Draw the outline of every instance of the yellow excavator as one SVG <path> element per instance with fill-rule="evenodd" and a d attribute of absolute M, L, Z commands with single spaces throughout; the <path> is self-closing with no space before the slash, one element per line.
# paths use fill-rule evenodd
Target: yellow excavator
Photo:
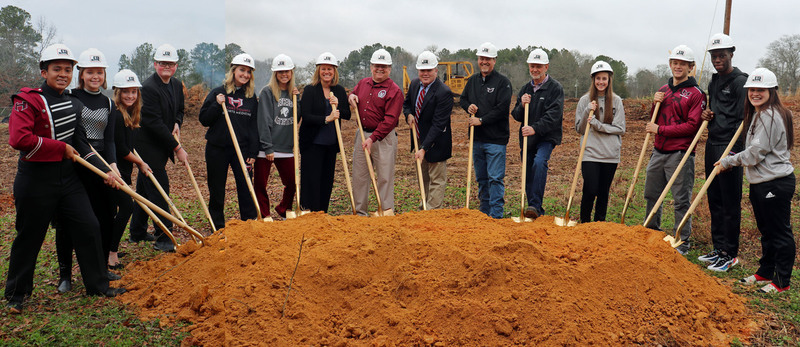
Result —
<path fill-rule="evenodd" d="M 455 62 L 438 62 L 438 73 L 439 77 L 451 90 L 456 100 L 462 93 L 468 79 L 474 72 L 472 63 L 468 61 L 459 61 Z M 407 72 L 407 66 L 403 66 L 403 86 L 404 94 L 407 94 L 411 80 Z"/>

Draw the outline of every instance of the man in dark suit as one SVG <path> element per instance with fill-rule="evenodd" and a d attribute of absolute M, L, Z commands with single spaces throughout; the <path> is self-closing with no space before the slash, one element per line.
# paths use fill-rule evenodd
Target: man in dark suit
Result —
<path fill-rule="evenodd" d="M 428 209 L 436 209 L 442 207 L 447 179 L 446 174 L 446 160 L 452 156 L 452 138 L 450 122 L 450 117 L 454 103 L 452 92 L 448 86 L 438 79 L 437 73 L 438 59 L 434 54 L 428 51 L 424 51 L 419 55 L 416 65 L 419 77 L 411 82 L 403 104 L 403 108 L 406 120 L 410 127 L 416 127 L 418 136 L 419 150 L 414 153 L 415 159 L 421 160 L 423 183 L 426 196 L 426 202 Z M 414 151 L 414 139 L 411 137 L 411 150 Z"/>
<path fill-rule="evenodd" d="M 154 55 L 154 67 L 156 72 L 142 83 L 142 92 L 143 106 L 141 112 L 141 129 L 136 139 L 135 146 L 142 158 L 152 168 L 152 173 L 165 191 L 169 194 L 169 181 L 165 168 L 168 159 L 178 159 L 179 163 L 189 160 L 186 152 L 175 139 L 180 137 L 180 126 L 183 120 L 184 108 L 184 98 L 182 82 L 172 77 L 177 69 L 178 57 L 176 49 L 167 43 L 158 47 Z M 130 227 L 130 237 L 132 241 L 155 240 L 154 248 L 164 251 L 174 251 L 174 247 L 168 237 L 155 225 L 155 238 L 146 233 L 148 216 L 142 209 L 135 205 Z M 143 175 L 137 175 L 137 192 L 166 211 L 170 210 L 168 205 L 151 181 Z M 169 228 L 173 226 L 167 218 L 161 218 L 162 223 Z"/>

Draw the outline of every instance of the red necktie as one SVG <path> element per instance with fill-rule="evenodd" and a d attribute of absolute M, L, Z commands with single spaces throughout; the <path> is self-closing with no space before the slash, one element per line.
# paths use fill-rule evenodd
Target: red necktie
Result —
<path fill-rule="evenodd" d="M 425 88 L 421 86 L 420 92 L 416 103 L 415 112 L 415 126 L 418 138 L 420 133 L 418 123 L 419 125 L 419 118 L 425 94 Z"/>

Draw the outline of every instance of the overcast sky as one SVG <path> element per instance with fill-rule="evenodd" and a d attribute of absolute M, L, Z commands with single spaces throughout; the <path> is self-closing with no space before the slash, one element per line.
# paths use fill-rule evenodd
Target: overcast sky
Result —
<path fill-rule="evenodd" d="M 104 1 L 1 0 L 27 10 L 34 20 L 42 16 L 57 27 L 61 40 L 77 53 L 93 46 L 104 52 L 112 64 L 109 74 L 115 73 L 120 54 L 129 52 L 145 41 L 157 46 L 166 42 L 190 51 L 199 42 L 213 42 L 221 47 L 227 43 L 236 43 L 257 59 L 268 59 L 282 52 L 291 56 L 297 65 L 302 65 L 328 50 L 341 60 L 351 51 L 377 42 L 391 46 L 400 46 L 416 55 L 430 45 L 453 50 L 475 47 L 488 40 L 501 48 L 531 45 L 573 50 L 594 56 L 602 54 L 626 62 L 632 75 L 640 68 L 652 69 L 667 62 L 668 50 L 680 44 L 690 45 L 700 63 L 710 33 L 722 32 L 725 0 L 608 0 L 604 1 L 552 0 L 483 1 L 363 0 L 291 1 L 259 0 L 210 0 L 172 1 L 166 0 Z M 747 73 L 754 69 L 769 43 L 787 34 L 800 34 L 800 0 L 733 0 L 731 34 L 737 47 L 733 63 Z"/>

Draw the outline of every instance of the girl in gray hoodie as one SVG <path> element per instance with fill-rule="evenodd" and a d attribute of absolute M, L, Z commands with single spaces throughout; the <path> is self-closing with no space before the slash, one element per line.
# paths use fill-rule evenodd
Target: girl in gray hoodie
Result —
<path fill-rule="evenodd" d="M 593 204 L 595 208 L 594 221 L 605 221 L 610 187 L 620 160 L 621 144 L 621 136 L 625 131 L 625 114 L 621 98 L 613 93 L 612 81 L 613 71 L 609 64 L 603 61 L 597 61 L 592 68 L 592 83 L 589 91 L 581 97 L 576 108 L 575 123 L 575 130 L 583 136 L 587 123 L 592 128 L 589 132 L 584 155 L 581 170 L 584 181 L 580 213 L 581 224 L 590 222 Z M 593 115 L 589 115 L 591 110 L 595 111 Z"/>
<path fill-rule="evenodd" d="M 777 79 L 774 73 L 763 67 L 752 72 L 744 86 L 747 90 L 748 99 L 744 108 L 744 121 L 746 132 L 745 150 L 725 158 L 714 164 L 721 166 L 723 171 L 734 166 L 743 166 L 750 185 L 750 199 L 758 228 L 761 233 L 762 256 L 759 269 L 754 274 L 739 281 L 746 284 L 766 284 L 759 290 L 768 293 L 776 293 L 788 290 L 796 253 L 796 249 L 790 220 L 791 212 L 791 200 L 795 190 L 795 178 L 790 160 L 790 150 L 793 146 L 792 113 L 781 104 L 777 91 Z"/>

